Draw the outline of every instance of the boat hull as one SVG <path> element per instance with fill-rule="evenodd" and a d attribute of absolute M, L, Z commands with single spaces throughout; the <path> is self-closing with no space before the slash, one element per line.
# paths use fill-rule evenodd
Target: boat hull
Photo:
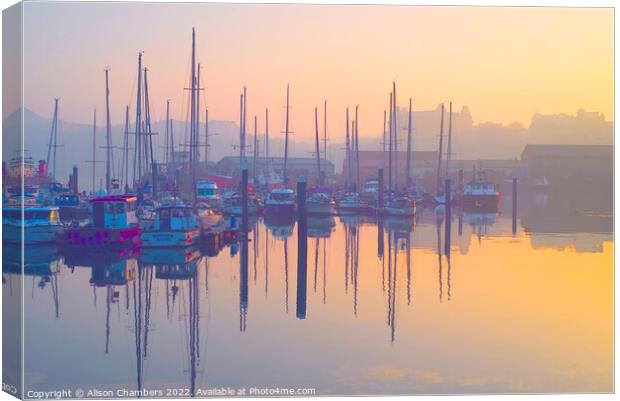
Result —
<path fill-rule="evenodd" d="M 188 247 L 197 245 L 199 243 L 200 235 L 200 228 L 178 231 L 143 231 L 140 236 L 142 244 L 142 247 L 148 248 L 149 247 Z"/>
<path fill-rule="evenodd" d="M 497 211 L 499 202 L 499 195 L 463 195 L 462 200 L 462 204 L 463 210 L 467 211 L 471 210 L 474 211 Z"/>
<path fill-rule="evenodd" d="M 24 226 L 24 233 L 23 244 L 39 244 L 52 243 L 56 241 L 58 235 L 62 233 L 62 226 L 58 225 L 41 225 L 37 226 Z M 22 226 L 18 225 L 5 224 L 3 227 L 3 242 L 18 244 L 22 244 Z"/>
<path fill-rule="evenodd" d="M 67 246 L 78 247 L 89 247 L 112 246 L 128 247 L 135 246 L 140 244 L 140 228 L 136 227 L 117 229 L 110 228 L 104 229 L 87 226 L 88 227 L 67 228 L 62 236 L 62 243 Z"/>

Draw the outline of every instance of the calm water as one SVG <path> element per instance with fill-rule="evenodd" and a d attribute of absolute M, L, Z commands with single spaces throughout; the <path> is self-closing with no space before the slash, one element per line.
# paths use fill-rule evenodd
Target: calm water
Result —
<path fill-rule="evenodd" d="M 546 198 L 535 197 L 520 208 L 516 234 L 512 233 L 511 214 L 452 214 L 448 247 L 445 216 L 441 210 L 421 210 L 415 222 L 398 219 L 382 222 L 358 217 L 309 220 L 306 265 L 299 258 L 297 225 L 280 227 L 256 221 L 248 247 L 225 248 L 216 256 L 145 251 L 119 260 L 110 255 L 57 255 L 52 247 L 29 250 L 31 268 L 25 280 L 26 390 L 56 390 L 63 387 L 101 390 L 174 388 L 189 392 L 219 387 L 244 388 L 256 387 L 315 388 L 318 394 L 374 394 L 516 392 L 608 392 L 613 390 L 613 243 L 611 214 L 551 206 Z M 5 270 L 3 291 L 13 291 L 17 278 Z"/>

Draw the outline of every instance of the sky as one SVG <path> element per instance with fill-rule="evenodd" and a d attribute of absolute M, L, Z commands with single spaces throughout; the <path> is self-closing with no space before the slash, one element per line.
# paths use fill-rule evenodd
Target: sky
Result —
<path fill-rule="evenodd" d="M 189 74 L 192 26 L 196 29 L 197 51 L 204 89 L 200 105 L 208 105 L 210 119 L 239 121 L 239 96 L 245 84 L 248 91 L 248 125 L 251 133 L 253 116 L 258 115 L 259 132 L 263 132 L 265 108 L 270 108 L 270 135 L 279 136 L 284 129 L 286 83 L 291 84 L 291 127 L 294 136 L 308 141 L 314 134 L 314 107 L 319 107 L 321 120 L 323 100 L 328 99 L 328 122 L 330 137 L 339 137 L 344 130 L 345 107 L 359 105 L 360 136 L 375 136 L 383 130 L 383 110 L 388 106 L 391 83 L 396 80 L 398 104 L 404 107 L 412 96 L 414 110 L 435 109 L 439 103 L 453 101 L 456 110 L 467 104 L 476 123 L 492 121 L 507 124 L 517 121 L 528 127 L 533 114 L 575 113 L 578 108 L 603 112 L 608 120 L 613 119 L 613 10 L 609 8 L 507 8 L 499 7 L 280 5 L 253 4 L 79 3 L 27 2 L 24 6 L 24 105 L 41 115 L 52 116 L 54 97 L 60 97 L 60 119 L 91 124 L 93 108 L 98 108 L 99 124 L 103 124 L 105 98 L 104 67 L 110 67 L 110 98 L 112 123 L 123 123 L 125 105 L 129 104 L 134 115 L 138 51 L 144 51 L 144 62 L 148 68 L 152 119 L 164 119 L 166 99 L 171 99 L 172 117 L 178 120 L 186 119 Z"/>

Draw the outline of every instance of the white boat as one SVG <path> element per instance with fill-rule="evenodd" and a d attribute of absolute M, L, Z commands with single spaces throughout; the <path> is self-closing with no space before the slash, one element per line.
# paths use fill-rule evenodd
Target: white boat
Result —
<path fill-rule="evenodd" d="M 486 173 L 480 168 L 479 170 L 475 171 L 472 181 L 465 185 L 463 192 L 462 203 L 463 209 L 466 211 L 476 210 L 477 211 L 481 210 L 490 212 L 497 211 L 499 201 L 500 193 L 495 185 L 486 179 Z"/>
<path fill-rule="evenodd" d="M 398 196 L 388 201 L 384 209 L 384 214 L 390 216 L 403 216 L 403 217 L 415 215 L 416 207 L 416 202 L 412 200 L 405 196 Z"/>
<path fill-rule="evenodd" d="M 179 203 L 178 204 L 161 206 L 157 209 L 154 224 L 152 228 L 142 231 L 141 235 L 141 239 L 143 247 L 185 247 L 197 245 L 200 237 L 200 224 L 192 207 Z"/>
<path fill-rule="evenodd" d="M 337 209 L 339 214 L 364 214 L 372 212 L 372 207 L 361 199 L 359 194 L 355 193 L 348 193 L 337 203 Z"/>
<path fill-rule="evenodd" d="M 265 212 L 268 214 L 280 215 L 284 214 L 288 214 L 293 215 L 296 209 L 295 206 L 295 194 L 293 190 L 288 188 L 276 188 L 271 191 L 268 197 L 265 201 Z"/>
<path fill-rule="evenodd" d="M 218 187 L 216 183 L 211 181 L 202 181 L 196 184 L 196 189 L 197 201 L 204 202 L 212 208 L 216 209 L 220 207 L 222 202 L 221 197 L 218 191 Z"/>
<path fill-rule="evenodd" d="M 335 203 L 327 194 L 319 192 L 309 194 L 306 201 L 306 209 L 308 215 L 319 215 L 330 216 L 334 214 L 335 208 Z"/>
<path fill-rule="evenodd" d="M 51 243 L 56 241 L 58 235 L 61 234 L 63 229 L 59 217 L 59 207 L 55 206 L 22 205 L 18 204 L 4 206 L 2 211 L 3 219 L 3 242 L 21 244 L 23 235 L 23 244 L 36 244 Z M 22 210 L 23 212 L 23 221 L 22 218 Z"/>

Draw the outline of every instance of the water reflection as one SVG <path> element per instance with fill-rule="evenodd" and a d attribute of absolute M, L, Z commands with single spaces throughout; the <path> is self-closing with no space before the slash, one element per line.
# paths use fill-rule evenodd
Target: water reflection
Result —
<path fill-rule="evenodd" d="M 566 297 L 578 284 L 581 292 L 606 295 L 603 300 L 611 299 L 612 289 L 606 280 L 612 275 L 612 234 L 584 213 L 570 222 L 579 227 L 566 239 L 568 225 L 559 234 L 552 210 L 546 218 L 552 223 L 544 241 L 574 241 L 571 249 L 544 246 L 537 238 L 546 226 L 523 207 L 519 230 L 513 237 L 510 216 L 439 209 L 420 209 L 415 219 L 378 219 L 366 217 L 309 218 L 306 225 L 292 220 L 250 221 L 250 241 L 238 243 L 235 252 L 194 249 L 187 251 L 148 249 L 92 254 L 68 253 L 53 247 L 27 248 L 24 275 L 33 277 L 31 295 L 27 300 L 27 342 L 35 355 L 47 355 L 26 360 L 27 377 L 40 378 L 28 385 L 39 390 L 53 387 L 60 377 L 70 376 L 76 385 L 90 385 L 92 377 L 76 368 L 84 355 L 101 363 L 96 375 L 100 386 L 113 389 L 123 384 L 134 389 L 186 387 L 190 396 L 202 387 L 247 385 L 316 386 L 320 394 L 513 391 L 515 374 L 528 392 L 549 389 L 549 381 L 571 389 L 606 389 L 611 378 L 611 321 L 604 318 L 612 305 L 585 298 L 595 308 L 575 309 L 571 319 L 558 319 L 556 309 L 570 307 L 575 300 Z M 3 288 L 11 292 L 14 275 L 19 274 L 20 250 L 4 245 Z M 593 227 L 602 246 L 579 256 L 581 235 Z M 596 349 L 564 359 L 576 342 L 590 341 L 588 332 L 597 332 Z M 367 377 L 368 372 L 401 372 L 435 371 L 442 378 L 420 383 L 419 373 L 398 374 Z M 94 335 L 80 336 L 74 348 L 61 356 L 66 363 L 56 364 L 66 339 L 90 329 Z M 577 363 L 588 376 L 567 379 L 550 369 L 569 368 Z M 473 371 L 494 381 L 470 387 L 465 384 Z M 541 326 L 547 333 L 570 332 L 568 339 L 533 335 Z M 545 306 L 537 308 L 512 295 L 533 292 L 532 301 Z M 574 322 L 591 321 L 593 312 L 602 314 L 587 330 Z M 295 316 L 289 315 L 289 291 L 295 291 Z M 446 359 L 446 352 L 467 354 L 466 360 Z M 294 346 L 302 368 L 286 355 Z M 540 358 L 543 349 L 553 355 L 553 365 Z M 343 361 L 351 361 L 362 370 L 346 371 Z M 538 352 L 513 353 L 522 345 Z M 551 288 L 543 278 L 560 277 Z M 44 342 L 33 333 L 49 332 Z M 103 289 L 104 308 L 96 304 Z M 517 339 L 506 327 L 524 334 Z M 583 266 L 589 266 L 588 280 L 582 273 Z M 121 367 L 132 365 L 131 372 Z"/>

